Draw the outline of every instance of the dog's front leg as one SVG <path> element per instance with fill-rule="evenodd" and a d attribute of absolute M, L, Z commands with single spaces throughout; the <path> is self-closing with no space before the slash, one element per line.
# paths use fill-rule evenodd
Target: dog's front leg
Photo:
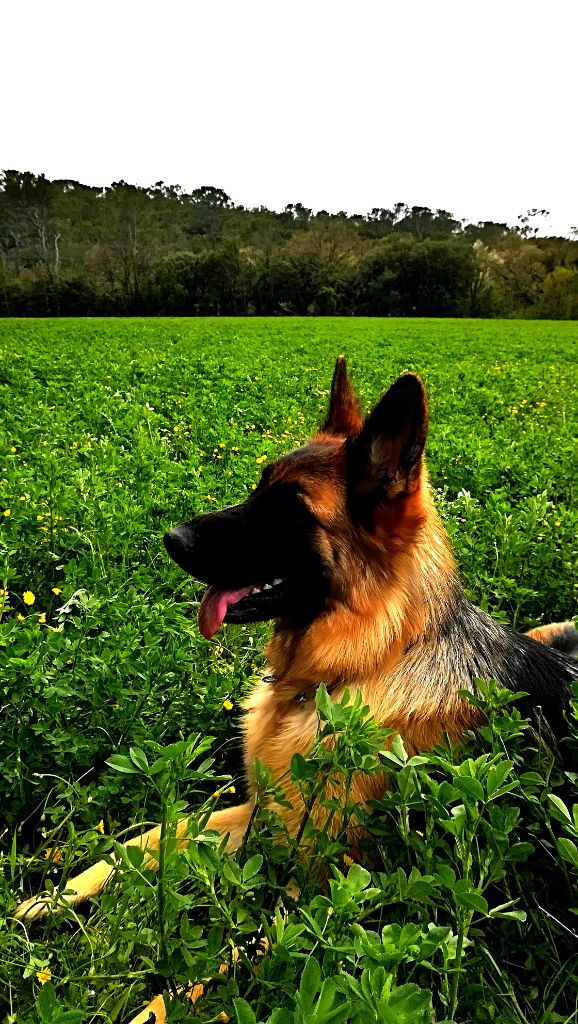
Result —
<path fill-rule="evenodd" d="M 115 864 L 102 860 L 66 882 L 66 894 L 60 898 L 70 906 L 75 906 L 99 894 L 116 869 Z M 254 804 L 248 803 L 214 812 L 207 821 L 206 829 L 218 831 L 222 836 L 228 836 L 227 847 L 230 851 L 236 850 L 240 845 L 249 825 Z M 144 869 L 156 871 L 158 867 L 157 856 L 161 832 L 160 825 L 126 842 L 125 847 L 136 846 L 145 851 Z M 28 924 L 47 915 L 53 905 L 51 896 L 35 896 L 21 903 L 14 912 L 14 917 Z M 176 836 L 178 848 L 184 848 L 190 840 L 188 833 L 188 818 L 183 818 L 177 823 Z"/>

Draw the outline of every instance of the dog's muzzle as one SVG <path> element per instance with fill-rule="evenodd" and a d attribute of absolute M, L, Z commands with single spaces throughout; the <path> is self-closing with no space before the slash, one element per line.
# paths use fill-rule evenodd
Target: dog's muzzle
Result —
<path fill-rule="evenodd" d="M 186 571 L 191 562 L 194 545 L 194 536 L 187 526 L 182 525 L 173 528 L 164 535 L 164 541 L 165 547 L 169 555 L 180 567 Z"/>

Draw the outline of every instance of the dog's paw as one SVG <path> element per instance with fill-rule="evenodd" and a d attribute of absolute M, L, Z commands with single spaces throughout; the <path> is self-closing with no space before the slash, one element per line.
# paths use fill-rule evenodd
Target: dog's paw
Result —
<path fill-rule="evenodd" d="M 14 918 L 26 924 L 30 924 L 47 916 L 51 908 L 55 905 L 53 896 L 34 896 L 24 901 L 18 905 L 13 913 Z"/>

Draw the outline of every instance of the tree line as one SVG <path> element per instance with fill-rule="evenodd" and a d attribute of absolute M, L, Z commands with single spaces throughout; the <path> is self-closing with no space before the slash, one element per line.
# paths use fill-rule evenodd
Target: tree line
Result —
<path fill-rule="evenodd" d="M 365 214 L 314 212 L 299 203 L 290 204 L 281 212 L 235 205 L 223 190 L 207 185 L 188 193 L 179 186 L 158 182 L 148 189 L 120 181 L 103 188 L 8 169 L 0 174 L 0 314 L 5 316 L 136 315 L 326 315 L 578 318 L 578 229 L 572 229 L 570 238 L 537 237 L 543 210 L 528 210 L 515 226 L 489 221 L 475 224 L 460 220 L 448 211 L 397 203 L 392 209 L 376 208 Z"/>

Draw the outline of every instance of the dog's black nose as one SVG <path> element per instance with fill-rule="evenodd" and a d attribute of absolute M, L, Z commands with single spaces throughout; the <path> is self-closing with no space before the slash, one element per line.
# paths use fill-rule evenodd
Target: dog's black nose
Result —
<path fill-rule="evenodd" d="M 182 568 L 186 569 L 191 557 L 193 544 L 191 532 L 187 527 L 182 525 L 174 528 L 167 532 L 164 536 L 164 541 L 165 547 L 170 557 Z"/>

